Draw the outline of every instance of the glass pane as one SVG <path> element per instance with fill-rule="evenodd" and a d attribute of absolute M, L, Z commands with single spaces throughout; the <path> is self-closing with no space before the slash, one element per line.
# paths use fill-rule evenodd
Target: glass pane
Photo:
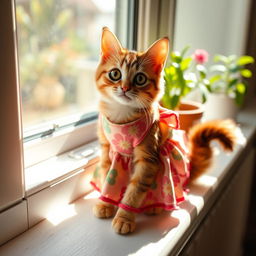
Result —
<path fill-rule="evenodd" d="M 115 31 L 116 23 L 116 0 L 16 0 L 16 12 L 18 32 L 18 41 L 20 82 L 22 98 L 23 121 L 24 131 L 32 126 L 55 120 L 73 114 L 84 114 L 96 110 L 97 106 L 97 94 L 94 83 L 94 71 L 98 61 L 101 32 L 103 26 L 107 26 L 113 31 Z"/>

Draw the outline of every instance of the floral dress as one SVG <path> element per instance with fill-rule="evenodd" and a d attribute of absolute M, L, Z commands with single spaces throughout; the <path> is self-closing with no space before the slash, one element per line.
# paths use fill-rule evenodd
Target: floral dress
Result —
<path fill-rule="evenodd" d="M 184 131 L 179 130 L 179 123 L 177 114 L 175 112 L 159 107 L 160 127 L 167 127 L 168 134 L 165 140 L 160 147 L 159 158 L 159 169 L 154 182 L 148 191 L 140 208 L 134 208 L 124 204 L 121 202 L 124 194 L 129 183 L 130 178 L 133 172 L 133 151 L 136 146 L 142 142 L 152 125 L 153 119 L 149 120 L 143 116 L 139 119 L 125 124 L 117 124 L 110 122 L 105 116 L 100 116 L 100 120 L 104 133 L 110 144 L 110 152 L 111 166 L 104 181 L 101 180 L 99 166 L 95 171 L 91 183 L 95 189 L 101 192 L 100 200 L 119 206 L 124 209 L 138 213 L 153 207 L 161 207 L 168 211 L 176 208 L 177 204 L 185 199 L 185 186 L 189 177 L 189 163 L 186 138 Z"/>

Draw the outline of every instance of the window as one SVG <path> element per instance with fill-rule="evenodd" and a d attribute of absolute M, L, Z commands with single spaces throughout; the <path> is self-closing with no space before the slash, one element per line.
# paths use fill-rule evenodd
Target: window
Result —
<path fill-rule="evenodd" d="M 16 12 L 18 32 L 18 44 L 20 79 L 20 84 L 22 100 L 22 114 L 23 126 L 25 141 L 39 133 L 41 137 L 43 132 L 48 135 L 59 128 L 86 118 L 88 114 L 97 111 L 97 94 L 94 82 L 94 71 L 97 65 L 99 53 L 101 27 L 107 26 L 114 31 L 120 31 L 118 19 L 128 16 L 117 14 L 121 11 L 124 15 L 127 10 L 122 10 L 122 6 L 118 6 L 115 0 L 106 1 L 102 0 L 90 0 L 86 1 L 68 0 L 51 0 L 47 1 L 31 0 L 16 0 Z M 122 28 L 123 34 L 127 34 L 127 25 Z"/>

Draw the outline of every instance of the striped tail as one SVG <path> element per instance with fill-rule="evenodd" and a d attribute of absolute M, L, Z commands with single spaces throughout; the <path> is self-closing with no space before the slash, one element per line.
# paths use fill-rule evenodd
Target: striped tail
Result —
<path fill-rule="evenodd" d="M 211 164 L 213 156 L 213 152 L 210 143 L 213 140 L 217 140 L 222 147 L 224 151 L 232 151 L 236 143 L 237 138 L 236 137 L 236 126 L 234 122 L 230 120 L 215 120 L 196 125 L 190 130 L 189 135 L 189 144 L 191 167 L 191 178 L 192 180 L 196 178 L 202 174 Z"/>

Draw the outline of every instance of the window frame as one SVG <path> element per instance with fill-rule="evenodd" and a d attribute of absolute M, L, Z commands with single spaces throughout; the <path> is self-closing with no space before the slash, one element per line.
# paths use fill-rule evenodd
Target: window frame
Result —
<path fill-rule="evenodd" d="M 168 36 L 170 43 L 170 48 L 172 48 L 173 42 L 174 22 L 175 18 L 176 0 L 140 0 L 138 4 L 138 12 L 137 45 L 137 50 L 142 51 L 146 50 L 154 41 L 162 37 Z"/>
<path fill-rule="evenodd" d="M 20 95 L 17 77 L 17 55 L 16 32 L 16 26 L 14 20 L 14 8 L 13 1 L 5 0 L 1 4 L 2 8 L 0 8 L 0 32 L 3 36 L 0 41 L 1 56 L 0 60 L 1 74 L 0 78 L 1 84 L 0 116 L 1 124 L 1 145 L 0 164 L 1 168 L 0 175 L 0 212 L 8 207 L 21 201 L 24 196 L 23 158 L 21 116 Z"/>
<path fill-rule="evenodd" d="M 0 33 L 3 35 L 0 41 L 0 50 L 1 54 L 0 63 L 0 67 L 1 77 L 0 75 L 1 87 L 0 114 L 1 126 L 1 132 L 0 177 L 0 226 L 5 228 L 1 229 L 0 234 L 0 245 L 5 242 L 28 229 L 28 221 L 27 202 L 23 199 L 25 195 L 23 168 L 23 156 L 22 137 L 20 96 L 19 91 L 17 75 L 17 61 L 16 28 L 14 20 L 14 2 L 9 0 L 4 0 L 1 2 L 0 15 Z M 10 224 L 6 227 L 6 223 Z"/>

